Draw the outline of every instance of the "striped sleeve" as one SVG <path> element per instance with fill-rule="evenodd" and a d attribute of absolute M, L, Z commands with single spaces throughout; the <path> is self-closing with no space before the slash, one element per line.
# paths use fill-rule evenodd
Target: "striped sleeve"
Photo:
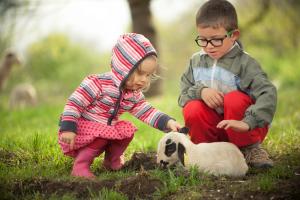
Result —
<path fill-rule="evenodd" d="M 130 113 L 140 120 L 149 125 L 162 131 L 166 131 L 166 126 L 167 122 L 172 118 L 158 110 L 152 106 L 144 99 L 141 99 L 132 109 L 130 112 Z"/>
<path fill-rule="evenodd" d="M 92 104 L 95 99 L 101 94 L 101 85 L 96 75 L 92 75 L 85 78 L 80 85 L 71 95 L 68 99 L 61 117 L 61 124 L 60 131 L 71 131 L 76 133 L 77 131 L 77 121 L 78 119 L 81 115 L 85 108 Z"/>

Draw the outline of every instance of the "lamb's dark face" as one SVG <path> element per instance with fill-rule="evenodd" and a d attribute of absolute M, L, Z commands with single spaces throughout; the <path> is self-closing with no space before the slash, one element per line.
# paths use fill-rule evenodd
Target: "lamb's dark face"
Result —
<path fill-rule="evenodd" d="M 185 150 L 184 146 L 180 143 L 180 137 L 177 135 L 182 133 L 178 133 L 172 132 L 167 134 L 160 140 L 158 147 L 157 154 L 157 163 L 161 165 L 160 166 L 165 168 L 171 166 L 179 161 L 184 165 L 183 157 L 184 155 Z"/>

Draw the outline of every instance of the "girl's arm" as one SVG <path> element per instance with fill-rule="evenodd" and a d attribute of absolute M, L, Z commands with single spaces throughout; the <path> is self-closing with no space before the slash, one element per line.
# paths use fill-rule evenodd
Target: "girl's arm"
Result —
<path fill-rule="evenodd" d="M 93 103 L 96 98 L 101 94 L 101 87 L 100 82 L 97 75 L 93 75 L 86 77 L 80 85 L 73 93 L 69 98 L 64 108 L 64 110 L 61 117 L 61 126 L 60 131 L 68 131 L 76 133 L 77 131 L 77 121 L 78 119 L 81 115 L 85 108 L 86 108 Z"/>
<path fill-rule="evenodd" d="M 132 108 L 133 109 L 129 112 L 132 114 L 137 118 L 147 124 L 153 127 L 163 131 L 169 131 L 170 126 L 169 128 L 168 126 L 173 125 L 170 127 L 175 127 L 174 123 L 169 123 L 170 120 L 175 121 L 171 117 L 166 114 L 162 113 L 162 112 L 155 108 L 143 98 Z"/>

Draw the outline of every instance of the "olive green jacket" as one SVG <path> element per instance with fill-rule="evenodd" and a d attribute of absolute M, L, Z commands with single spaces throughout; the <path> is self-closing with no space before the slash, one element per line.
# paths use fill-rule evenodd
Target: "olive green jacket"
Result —
<path fill-rule="evenodd" d="M 194 54 L 191 59 L 188 67 L 181 78 L 181 91 L 178 102 L 181 107 L 184 107 L 187 102 L 194 99 L 201 99 L 200 93 L 203 88 L 208 87 L 216 89 L 224 93 L 225 94 L 232 91 L 237 90 L 241 91 L 249 95 L 253 99 L 255 103 L 247 108 L 243 120 L 245 122 L 249 125 L 251 129 L 258 127 L 263 127 L 270 124 L 275 113 L 277 101 L 277 91 L 275 87 L 268 79 L 266 74 L 261 68 L 259 63 L 240 48 L 238 44 L 235 44 L 230 51 L 218 60 L 214 60 L 202 51 Z"/>

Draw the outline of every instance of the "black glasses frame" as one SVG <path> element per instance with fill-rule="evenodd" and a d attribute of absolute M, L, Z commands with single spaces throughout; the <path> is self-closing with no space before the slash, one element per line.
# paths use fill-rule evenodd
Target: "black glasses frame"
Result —
<path fill-rule="evenodd" d="M 207 39 L 201 39 L 200 36 L 197 36 L 195 40 L 196 44 L 200 47 L 207 47 L 207 46 L 209 42 L 212 46 L 216 47 L 219 47 L 223 45 L 224 38 L 225 40 L 227 37 L 231 37 L 233 32 L 234 31 L 229 31 L 228 33 L 221 38 L 213 38 L 209 40 Z M 202 40 L 203 43 L 205 40 L 206 44 L 205 45 L 201 45 L 199 41 Z M 221 43 L 217 45 L 215 44 L 217 43 L 214 43 L 214 41 L 218 43 Z"/>

